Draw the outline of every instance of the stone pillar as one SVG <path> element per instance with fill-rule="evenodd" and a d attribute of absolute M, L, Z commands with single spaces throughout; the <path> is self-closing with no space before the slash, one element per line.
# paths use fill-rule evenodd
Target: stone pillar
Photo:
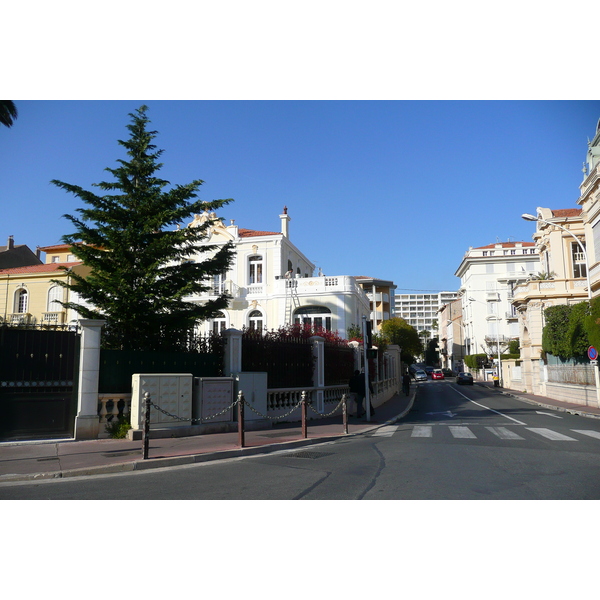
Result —
<path fill-rule="evenodd" d="M 388 345 L 386 352 L 390 357 L 392 371 L 391 376 L 395 381 L 395 387 L 396 393 L 400 393 L 402 386 L 401 352 L 401 348 L 397 345 Z"/>
<path fill-rule="evenodd" d="M 75 438 L 79 440 L 88 439 L 97 439 L 99 431 L 98 398 L 98 387 L 99 379 L 101 328 L 105 324 L 104 320 L 79 319 L 81 330 L 78 394 L 78 406 L 75 421 Z"/>
<path fill-rule="evenodd" d="M 312 336 L 310 339 L 312 345 L 314 361 L 313 374 L 313 387 L 317 388 L 313 401 L 315 401 L 317 411 L 321 413 L 325 413 L 324 400 L 324 389 L 325 385 L 324 376 L 324 338 L 317 336 Z"/>
<path fill-rule="evenodd" d="M 229 377 L 242 372 L 242 332 L 235 329 L 228 329 L 223 332 L 226 341 L 224 361 L 224 376 Z"/>

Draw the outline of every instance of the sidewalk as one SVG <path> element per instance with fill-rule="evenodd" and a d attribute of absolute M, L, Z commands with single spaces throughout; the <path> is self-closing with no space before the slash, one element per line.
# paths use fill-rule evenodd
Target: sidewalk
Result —
<path fill-rule="evenodd" d="M 547 408 L 591 418 L 600 418 L 600 408 L 592 406 L 587 406 L 579 404 L 564 402 L 543 396 L 535 395 L 506 388 L 494 388 L 493 383 L 483 382 L 475 382 L 475 385 L 484 386 L 500 394 L 505 394 L 542 407 Z"/>
<path fill-rule="evenodd" d="M 246 431 L 244 448 L 239 448 L 238 432 L 204 434 L 190 437 L 150 439 L 148 459 L 142 459 L 142 441 L 104 439 L 87 441 L 57 440 L 30 442 L 10 442 L 0 443 L 0 482 L 36 480 L 54 478 L 71 477 L 168 467 L 272 452 L 280 450 L 299 448 L 309 445 L 337 439 L 345 436 L 341 415 L 315 420 L 309 420 L 307 426 L 307 438 L 302 437 L 301 423 L 278 423 L 271 428 L 255 431 Z M 348 435 L 356 435 L 396 421 L 408 413 L 413 405 L 417 387 L 413 385 L 409 396 L 397 394 L 376 409 L 370 421 L 348 417 Z"/>

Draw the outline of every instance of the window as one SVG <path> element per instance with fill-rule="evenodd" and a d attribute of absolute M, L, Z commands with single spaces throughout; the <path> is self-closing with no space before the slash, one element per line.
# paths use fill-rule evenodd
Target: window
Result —
<path fill-rule="evenodd" d="M 59 312 L 62 310 L 62 306 L 58 303 L 62 299 L 62 289 L 59 285 L 55 285 L 50 288 L 48 292 L 47 307 L 47 312 Z"/>
<path fill-rule="evenodd" d="M 225 315 L 220 311 L 212 320 L 212 330 L 214 334 L 219 334 L 226 329 L 226 319 Z"/>
<path fill-rule="evenodd" d="M 226 273 L 222 273 L 213 276 L 212 285 L 212 295 L 222 295 L 225 291 L 225 287 Z"/>
<path fill-rule="evenodd" d="M 579 244 L 575 242 L 571 242 L 571 251 L 573 266 L 573 278 L 579 278 L 586 277 L 586 272 L 585 255 L 582 250 Z M 585 244 L 583 244 L 583 245 L 585 249 Z"/>
<path fill-rule="evenodd" d="M 15 294 L 15 313 L 26 313 L 28 308 L 28 292 L 25 288 L 20 288 Z"/>
<path fill-rule="evenodd" d="M 249 256 L 249 275 L 248 284 L 259 284 L 263 283 L 263 263 L 262 256 L 257 255 Z"/>
<path fill-rule="evenodd" d="M 297 309 L 294 313 L 294 320 L 295 324 L 303 324 L 311 326 L 314 328 L 321 328 L 331 332 L 332 324 L 331 312 L 328 308 L 320 306 L 305 306 Z"/>
<path fill-rule="evenodd" d="M 257 310 L 253 310 L 249 315 L 249 321 L 248 325 L 250 330 L 262 331 L 263 327 L 263 316 L 261 312 Z"/>

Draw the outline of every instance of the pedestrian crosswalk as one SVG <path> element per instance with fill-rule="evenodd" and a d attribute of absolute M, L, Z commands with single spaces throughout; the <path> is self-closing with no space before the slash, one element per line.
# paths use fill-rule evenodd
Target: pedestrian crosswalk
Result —
<path fill-rule="evenodd" d="M 410 438 L 434 438 L 441 439 L 445 437 L 462 440 L 482 440 L 486 438 L 513 441 L 522 441 L 528 439 L 543 439 L 558 442 L 580 441 L 587 438 L 593 438 L 600 441 L 600 431 L 579 429 L 557 431 L 553 429 L 536 427 L 463 425 L 440 424 L 432 425 L 413 425 L 410 429 Z M 399 430 L 406 431 L 406 427 L 398 425 L 388 425 L 380 428 L 370 435 L 377 437 L 393 437 Z"/>

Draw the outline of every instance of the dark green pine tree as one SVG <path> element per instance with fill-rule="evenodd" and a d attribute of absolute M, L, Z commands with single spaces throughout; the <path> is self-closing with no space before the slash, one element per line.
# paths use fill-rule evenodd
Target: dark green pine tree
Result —
<path fill-rule="evenodd" d="M 140 350 L 180 350 L 185 348 L 190 330 L 197 321 L 210 318 L 228 305 L 229 297 L 225 294 L 201 304 L 185 301 L 186 297 L 207 291 L 211 276 L 225 272 L 232 259 L 233 246 L 200 245 L 206 240 L 212 221 L 208 220 L 203 226 L 179 229 L 178 225 L 196 214 L 208 211 L 212 213 L 233 200 L 225 199 L 206 202 L 197 199 L 197 192 L 203 181 L 196 180 L 186 185 L 173 185 L 155 175 L 163 165 L 157 161 L 162 153 L 152 142 L 158 132 L 147 130 L 146 105 L 131 114 L 130 139 L 117 141 L 126 149 L 129 160 L 118 160 L 119 168 L 106 168 L 116 181 L 93 184 L 106 194 L 100 195 L 54 179 L 52 183 L 80 198 L 87 207 L 76 209 L 80 216 L 64 215 L 75 227 L 76 233 L 63 236 L 62 241 L 71 245 L 73 254 L 91 269 L 91 273 L 85 277 L 73 273 L 69 281 L 60 284 L 77 293 L 81 301 L 64 303 L 66 307 L 74 309 L 85 318 L 107 320 L 103 344 L 105 348 Z M 197 263 L 191 259 L 196 255 L 202 255 L 203 260 Z"/>

